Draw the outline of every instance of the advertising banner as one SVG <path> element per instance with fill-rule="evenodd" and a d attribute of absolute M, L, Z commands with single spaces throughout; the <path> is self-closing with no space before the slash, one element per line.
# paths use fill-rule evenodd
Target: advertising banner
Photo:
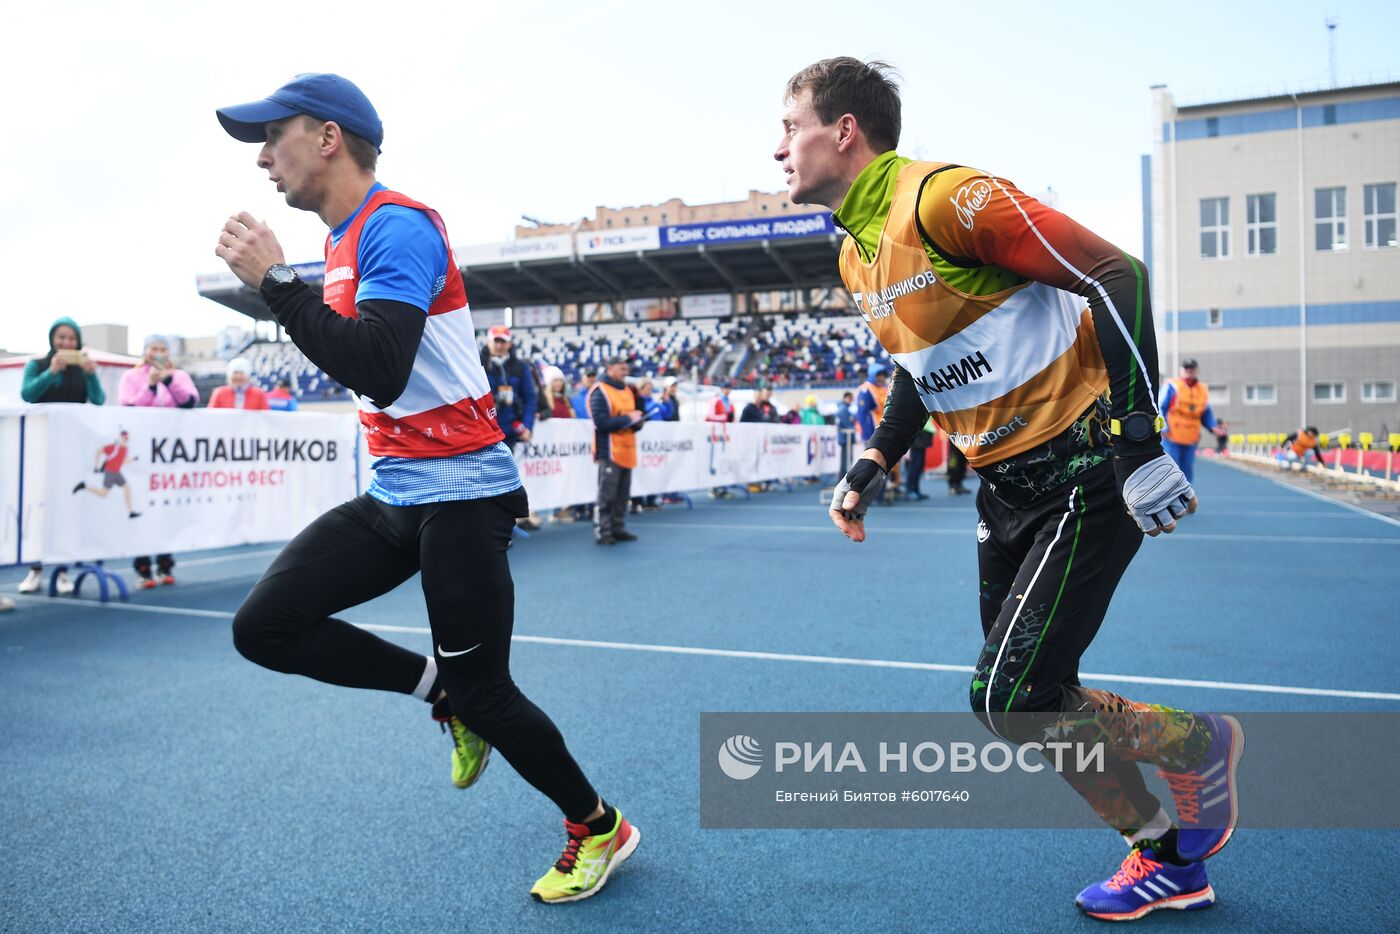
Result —
<path fill-rule="evenodd" d="M 355 414 L 180 410 L 56 404 L 15 409 L 0 415 L 0 541 L 5 563 L 34 561 L 67 562 L 288 540 L 324 511 L 351 499 L 368 486 L 372 459 L 364 449 Z M 828 426 L 646 422 L 637 436 L 638 460 L 631 491 L 638 496 L 837 473 L 840 459 L 837 429 Z M 514 453 L 532 506 L 539 511 L 595 501 L 598 469 L 593 459 L 594 430 L 590 419 L 552 419 L 539 424 L 531 441 L 517 446 Z"/>
<path fill-rule="evenodd" d="M 496 243 L 471 245 L 453 248 L 453 254 L 459 265 L 463 267 L 545 259 L 554 259 L 572 256 L 574 235 L 570 234 L 555 234 L 520 238 Z"/>
<path fill-rule="evenodd" d="M 63 562 L 115 555 L 181 551 L 288 539 L 322 512 L 356 495 L 354 415 L 98 407 L 64 405 L 28 410 L 25 487 L 27 552 L 32 544 L 45 561 Z"/>
<path fill-rule="evenodd" d="M 631 492 L 635 496 L 694 490 L 775 479 L 798 478 L 838 472 L 840 459 L 836 428 L 827 426 L 662 422 L 646 424 L 638 436 L 638 464 L 632 476 Z M 597 467 L 592 458 L 593 428 L 589 420 L 565 419 L 542 422 L 531 441 L 516 447 L 516 456 L 533 509 L 538 511 L 593 501 L 597 494 Z"/>
<path fill-rule="evenodd" d="M 575 249 L 579 255 L 587 255 L 631 252 L 657 249 L 660 244 L 659 227 L 639 227 L 615 230 L 595 231 L 586 232 L 575 235 Z"/>
<path fill-rule="evenodd" d="M 660 248 L 669 248 L 707 244 L 793 238 L 837 233 L 830 211 L 811 214 L 777 217 L 757 218 L 668 226 L 660 228 Z"/>

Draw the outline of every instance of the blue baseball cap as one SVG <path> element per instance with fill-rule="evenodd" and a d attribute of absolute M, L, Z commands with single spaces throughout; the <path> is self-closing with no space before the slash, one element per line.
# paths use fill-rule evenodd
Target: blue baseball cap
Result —
<path fill-rule="evenodd" d="M 320 120 L 335 122 L 345 130 L 370 142 L 380 151 L 382 145 L 383 131 L 382 122 L 370 101 L 356 85 L 341 76 L 327 73 L 308 73 L 299 75 L 263 100 L 216 109 L 216 113 L 221 124 L 230 135 L 241 142 L 266 142 L 265 124 L 303 113 Z"/>

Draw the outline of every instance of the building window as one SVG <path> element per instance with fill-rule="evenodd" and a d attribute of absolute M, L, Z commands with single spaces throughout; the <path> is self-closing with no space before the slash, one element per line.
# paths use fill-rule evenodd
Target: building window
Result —
<path fill-rule="evenodd" d="M 1223 311 L 1219 308 L 1210 308 L 1208 311 L 1208 327 L 1213 328 L 1219 328 L 1223 326 Z"/>
<path fill-rule="evenodd" d="M 1315 189 L 1315 247 L 1318 252 L 1347 250 L 1346 207 L 1346 187 L 1332 187 Z"/>
<path fill-rule="evenodd" d="M 1397 185 L 1394 182 L 1364 186 L 1364 245 L 1366 249 L 1392 248 L 1397 246 L 1397 210 L 1396 203 Z"/>
<path fill-rule="evenodd" d="M 1247 254 L 1251 256 L 1271 255 L 1277 252 L 1277 234 L 1276 193 L 1247 195 Z"/>
<path fill-rule="evenodd" d="M 1207 389 L 1210 402 L 1212 406 L 1219 405 L 1226 405 L 1230 404 L 1230 384 L 1208 384 Z"/>
<path fill-rule="evenodd" d="M 1363 381 L 1362 388 L 1362 403 L 1393 403 L 1397 400 L 1396 382 L 1392 380 L 1382 381 Z"/>
<path fill-rule="evenodd" d="M 1225 259 L 1229 257 L 1229 197 L 1200 199 L 1200 240 L 1201 258 L 1206 259 Z"/>
<path fill-rule="evenodd" d="M 1346 393 L 1345 382 L 1314 382 L 1313 387 L 1313 399 L 1315 403 L 1327 404 L 1344 403 L 1346 399 Z"/>
<path fill-rule="evenodd" d="M 1244 405 L 1272 405 L 1277 403 L 1276 386 L 1272 383 L 1244 384 Z"/>

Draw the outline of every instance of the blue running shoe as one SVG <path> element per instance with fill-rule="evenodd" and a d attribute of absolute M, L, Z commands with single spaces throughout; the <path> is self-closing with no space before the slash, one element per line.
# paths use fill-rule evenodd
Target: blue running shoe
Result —
<path fill-rule="evenodd" d="M 1206 859 L 1220 851 L 1230 839 L 1237 823 L 1238 811 L 1236 771 L 1244 750 L 1244 732 L 1236 719 L 1227 715 L 1197 714 L 1208 724 L 1212 739 L 1203 759 L 1194 770 L 1178 773 L 1159 769 L 1158 774 L 1166 780 L 1174 800 L 1178 819 L 1177 851 L 1182 859 L 1193 861 Z"/>
<path fill-rule="evenodd" d="M 1183 866 L 1158 861 L 1151 847 L 1135 845 L 1114 876 L 1104 882 L 1088 886 L 1076 897 L 1076 905 L 1089 916 L 1103 920 L 1120 921 L 1135 920 L 1156 909 L 1188 910 L 1207 907 L 1214 903 L 1215 895 L 1208 881 L 1204 863 L 1199 861 Z"/>

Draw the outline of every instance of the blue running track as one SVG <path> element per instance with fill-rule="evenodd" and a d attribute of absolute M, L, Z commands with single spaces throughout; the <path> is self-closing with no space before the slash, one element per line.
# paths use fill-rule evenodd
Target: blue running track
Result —
<path fill-rule="evenodd" d="M 524 690 L 557 721 L 592 781 L 642 829 L 644 843 L 597 898 L 567 906 L 535 905 L 526 893 L 564 844 L 559 816 L 499 758 L 476 788 L 460 792 L 449 784 L 449 742 L 412 698 L 340 689 L 259 669 L 237 656 L 228 637 L 231 614 L 276 550 L 268 545 L 180 556 L 178 586 L 136 594 L 125 606 L 32 596 L 0 619 L 0 931 L 241 931 L 806 930 L 1045 931 L 1097 929 L 1072 906 L 1079 889 L 1114 872 L 1125 849 L 1110 831 L 702 831 L 698 826 L 698 715 L 705 710 L 963 710 L 967 672 L 858 665 L 843 658 L 970 666 L 978 653 L 973 503 L 928 481 L 933 500 L 875 510 L 867 543 L 854 546 L 831 528 L 813 487 L 632 517 L 640 542 L 598 549 L 584 524 L 549 526 L 512 550 L 518 602 L 513 671 Z M 1210 462 L 1199 464 L 1202 509 L 1174 536 L 1146 542 L 1084 662 L 1085 679 L 1139 699 L 1204 710 L 1400 711 L 1400 526 Z M 1155 931 L 1394 930 L 1386 867 L 1400 832 L 1242 831 L 1209 868 L 1219 902 L 1206 912 L 1161 912 L 1138 923 Z M 430 651 L 421 593 L 411 584 L 345 615 L 419 651 Z M 12 595 L 23 568 L 0 569 L 0 590 Z M 667 651 L 668 647 L 728 650 L 736 655 Z"/>

